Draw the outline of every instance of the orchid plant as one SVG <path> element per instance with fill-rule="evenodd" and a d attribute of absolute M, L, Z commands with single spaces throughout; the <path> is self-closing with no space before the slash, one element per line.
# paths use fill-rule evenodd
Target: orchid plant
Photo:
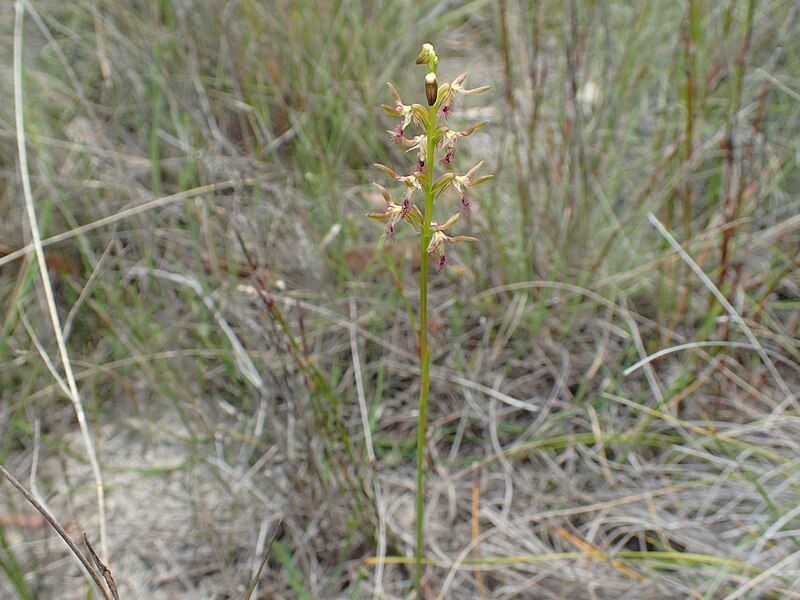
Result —
<path fill-rule="evenodd" d="M 429 67 L 424 82 L 427 106 L 418 103 L 405 105 L 393 83 L 388 83 L 394 105 L 382 105 L 383 111 L 400 120 L 394 129 L 388 130 L 391 141 L 417 153 L 415 170 L 409 175 L 401 175 L 383 164 L 373 165 L 402 186 L 402 199 L 398 203 L 389 191 L 380 184 L 375 183 L 386 204 L 385 212 L 369 213 L 368 217 L 385 223 L 385 240 L 392 240 L 399 225 L 407 223 L 420 237 L 419 318 L 419 356 L 421 379 L 420 384 L 416 461 L 415 585 L 418 597 L 422 597 L 421 583 L 423 551 L 424 487 L 425 472 L 424 468 L 428 399 L 430 387 L 430 355 L 428 339 L 428 278 L 431 262 L 435 262 L 437 272 L 441 273 L 449 263 L 447 249 L 449 245 L 467 241 L 478 241 L 472 236 L 446 234 L 454 227 L 462 214 L 471 212 L 470 189 L 490 179 L 492 175 L 478 175 L 482 160 L 461 176 L 452 171 L 458 140 L 467 137 L 484 126 L 487 122 L 481 122 L 462 131 L 452 129 L 445 124 L 454 112 L 462 97 L 487 91 L 489 86 L 468 89 L 464 85 L 466 73 L 459 75 L 451 83 L 437 84 L 438 59 L 432 44 L 424 44 L 415 63 Z M 443 193 L 454 189 L 460 200 L 460 208 L 448 218 L 440 222 L 434 220 L 434 210 Z M 419 128 L 419 135 L 407 136 L 407 130 L 413 125 Z M 437 177 L 435 166 L 438 158 L 443 172 Z M 419 207 L 415 202 L 416 195 L 422 195 L 423 201 Z"/>

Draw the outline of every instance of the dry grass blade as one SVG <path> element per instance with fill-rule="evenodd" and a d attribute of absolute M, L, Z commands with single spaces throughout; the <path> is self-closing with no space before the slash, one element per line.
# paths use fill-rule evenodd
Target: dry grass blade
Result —
<path fill-rule="evenodd" d="M 724 598 L 724 600 L 733 600 L 743 597 L 759 585 L 763 583 L 770 577 L 774 575 L 780 575 L 783 569 L 795 562 L 800 558 L 800 551 L 797 551 L 778 562 L 752 579 Z"/>
<path fill-rule="evenodd" d="M 640 574 L 621 563 L 612 559 L 606 552 L 594 545 L 583 540 L 561 527 L 556 527 L 555 532 L 561 537 L 574 545 L 596 560 L 600 560 L 607 561 L 613 567 L 636 581 L 643 581 L 644 579 Z"/>
<path fill-rule="evenodd" d="M 31 188 L 27 159 L 23 112 L 22 75 L 22 37 L 25 0 L 19 0 L 16 4 L 16 15 L 14 31 L 14 78 L 15 112 L 20 169 L 23 186 L 25 204 L 45 297 L 69 391 L 69 396 L 74 408 L 95 482 L 102 555 L 106 557 L 108 553 L 106 529 L 105 502 L 102 475 L 92 439 L 89 431 L 66 345 L 45 260 Z"/>
<path fill-rule="evenodd" d="M 769 354 L 774 353 L 772 352 L 749 343 L 720 340 L 712 340 L 708 341 L 699 341 L 686 343 L 664 348 L 645 357 L 624 370 L 622 375 L 627 376 L 644 366 L 664 356 L 685 350 L 689 350 L 701 348 L 718 347 L 760 350 Z M 799 366 L 788 361 L 780 354 L 774 352 L 776 359 L 785 361 L 788 365 L 797 369 Z"/>
<path fill-rule="evenodd" d="M 698 265 L 657 218 L 653 213 L 648 213 L 647 217 L 658 231 L 686 263 L 724 308 L 732 320 L 737 323 L 748 340 L 754 347 L 765 365 L 786 397 L 786 401 L 791 403 L 796 410 L 800 411 L 800 407 L 791 390 L 758 340 L 743 319 L 713 282 L 708 277 Z"/>
<path fill-rule="evenodd" d="M 475 474 L 472 485 L 472 514 L 471 535 L 474 546 L 478 547 L 476 540 L 480 535 L 480 471 L 478 470 Z M 484 583 L 483 573 L 476 567 L 473 572 L 476 581 L 476 585 L 482 598 L 488 598 L 488 592 Z"/>
<path fill-rule="evenodd" d="M 263 570 L 270 556 L 271 550 L 284 517 L 280 517 L 275 527 L 271 537 L 267 545 L 263 556 L 259 564 L 258 568 L 251 581 L 243 597 L 243 600 L 250 600 L 255 590 Z"/>
<path fill-rule="evenodd" d="M 152 276 L 160 278 L 189 287 L 194 291 L 213 316 L 215 320 L 229 341 L 233 350 L 236 366 L 242 376 L 257 389 L 263 391 L 265 386 L 260 374 L 245 350 L 238 336 L 217 307 L 213 299 L 203 288 L 200 282 L 193 277 L 160 269 L 148 269 L 137 267 L 130 270 L 131 275 L 139 277 Z"/>
<path fill-rule="evenodd" d="M 165 206 L 189 199 L 196 198 L 208 193 L 225 190 L 238 186 L 245 186 L 252 185 L 258 180 L 254 179 L 232 179 L 227 181 L 204 185 L 188 190 L 150 200 L 107 216 L 41 240 L 42 247 L 47 246 L 70 239 L 115 223 L 122 220 Z M 0 266 L 10 263 L 36 250 L 34 244 L 29 244 L 16 250 L 0 248 Z"/>
<path fill-rule="evenodd" d="M 16 488 L 19 492 L 47 521 L 65 542 L 72 552 L 78 559 L 84 568 L 107 600 L 118 600 L 118 596 L 113 596 L 105 586 L 97 570 L 71 539 L 64 528 L 33 496 L 27 489 L 23 486 L 0 464 L 0 473 L 12 486 Z"/>

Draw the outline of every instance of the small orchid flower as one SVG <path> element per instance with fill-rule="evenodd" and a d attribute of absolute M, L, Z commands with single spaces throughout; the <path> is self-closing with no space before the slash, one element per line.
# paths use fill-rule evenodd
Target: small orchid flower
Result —
<path fill-rule="evenodd" d="M 481 161 L 471 169 L 464 175 L 460 176 L 458 175 L 454 175 L 452 184 L 462 195 L 466 194 L 465 188 L 479 185 L 487 181 L 493 177 L 493 175 L 486 175 L 473 179 L 476 173 L 482 166 L 485 162 Z"/>
<path fill-rule="evenodd" d="M 402 176 L 396 173 L 395 171 L 388 167 L 379 163 L 375 163 L 374 166 L 388 175 L 396 181 L 401 182 L 405 185 L 406 189 L 404 197 L 409 200 L 415 190 L 422 190 L 422 186 L 420 182 L 420 173 L 416 173 L 406 176 Z"/>
<path fill-rule="evenodd" d="M 455 154 L 457 140 L 461 137 L 466 137 L 485 126 L 488 122 L 484 121 L 474 125 L 466 130 L 460 131 L 456 131 L 446 128 L 440 128 L 441 134 L 441 147 L 445 150 L 445 154 L 441 161 L 442 165 L 446 166 L 450 165 Z"/>
<path fill-rule="evenodd" d="M 477 238 L 462 235 L 456 236 L 449 236 L 443 232 L 451 227 L 459 218 L 459 212 L 452 216 L 444 223 L 440 225 L 432 222 L 433 232 L 430 241 L 426 250 L 430 255 L 434 251 L 438 252 L 440 256 L 444 256 L 444 243 L 458 243 L 464 241 L 478 241 Z"/>
<path fill-rule="evenodd" d="M 390 82 L 387 82 L 393 99 L 395 103 L 394 107 L 383 103 L 381 106 L 385 112 L 397 117 L 402 117 L 403 120 L 401 124 L 398 128 L 401 136 L 404 129 L 408 127 L 413 117 L 413 106 L 409 105 L 404 105 L 398 92 L 394 85 Z"/>
<path fill-rule="evenodd" d="M 402 121 L 395 130 L 401 137 L 413 118 L 418 124 L 424 124 L 424 120 L 427 119 L 426 111 L 423 106 L 419 104 L 407 105 L 403 104 L 400 96 L 395 87 L 391 82 L 387 82 L 395 105 L 394 107 L 387 104 L 382 104 L 381 107 L 385 112 L 393 116 L 402 118 Z"/>
<path fill-rule="evenodd" d="M 397 125 L 395 129 L 391 130 L 387 130 L 387 132 L 390 136 L 391 142 L 396 144 L 401 142 L 405 139 L 404 136 L 404 129 L 402 123 Z"/>
<path fill-rule="evenodd" d="M 408 222 L 415 230 L 422 222 L 422 216 L 419 210 L 416 206 L 411 204 L 409 199 L 404 199 L 402 203 L 398 205 L 387 189 L 377 183 L 373 183 L 379 190 L 387 206 L 385 212 L 368 213 L 366 216 L 375 220 L 384 221 L 388 221 L 385 236 L 387 240 L 393 239 L 395 227 L 399 221 L 404 220 Z"/>
<path fill-rule="evenodd" d="M 463 84 L 466 78 L 467 73 L 462 73 L 449 84 L 444 84 L 439 91 L 439 95 L 441 102 L 439 112 L 439 116 L 445 119 L 454 111 L 455 105 L 459 95 L 470 95 L 484 92 L 490 89 L 491 86 L 480 86 L 476 88 L 466 89 Z"/>
<path fill-rule="evenodd" d="M 463 82 L 465 81 L 467 74 L 462 72 L 450 85 L 450 90 L 455 95 L 459 94 L 470 95 L 484 92 L 490 89 L 492 86 L 480 86 L 476 88 L 468 89 L 463 86 Z"/>
<path fill-rule="evenodd" d="M 407 152 L 414 150 L 418 150 L 418 160 L 424 164 L 426 160 L 428 138 L 427 135 L 418 135 L 411 138 L 404 138 L 401 140 L 402 144 L 408 148 Z"/>

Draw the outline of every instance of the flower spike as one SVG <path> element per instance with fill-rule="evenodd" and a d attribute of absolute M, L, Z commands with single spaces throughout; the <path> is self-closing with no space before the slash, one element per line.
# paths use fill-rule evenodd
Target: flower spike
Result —
<path fill-rule="evenodd" d="M 429 270 L 434 267 L 439 274 L 451 263 L 445 248 L 450 244 L 477 241 L 473 236 L 449 234 L 464 213 L 469 213 L 471 208 L 468 189 L 490 179 L 491 175 L 478 176 L 482 161 L 461 176 L 452 171 L 458 138 L 466 137 L 485 126 L 484 121 L 462 131 L 445 125 L 444 120 L 450 118 L 457 103 L 467 96 L 489 90 L 488 86 L 469 88 L 465 86 L 466 74 L 461 74 L 451 82 L 438 84 L 438 58 L 432 44 L 425 43 L 415 61 L 426 68 L 424 80 L 425 99 L 421 103 L 405 104 L 395 86 L 389 82 L 390 103 L 382 105 L 383 110 L 397 119 L 387 131 L 393 143 L 400 144 L 409 152 L 415 151 L 415 166 L 412 175 L 401 175 L 386 165 L 375 163 L 375 167 L 405 189 L 401 201 L 396 201 L 388 189 L 375 183 L 385 202 L 385 210 L 367 214 L 385 225 L 385 239 L 390 240 L 395 235 L 397 226 L 404 222 L 410 224 L 420 235 L 419 317 L 417 330 L 420 382 L 417 448 L 416 525 L 413 575 L 417 598 L 423 595 L 422 578 L 425 501 L 424 480 L 426 445 L 425 426 L 429 401 L 431 357 L 429 335 L 428 304 Z M 438 198 L 452 186 L 460 197 L 460 208 L 442 223 L 434 220 Z M 418 206 L 414 203 L 416 190 L 420 190 L 423 197 Z M 421 131 L 408 133 L 407 128 L 418 125 Z M 437 168 L 437 161 L 447 168 L 445 172 Z"/>

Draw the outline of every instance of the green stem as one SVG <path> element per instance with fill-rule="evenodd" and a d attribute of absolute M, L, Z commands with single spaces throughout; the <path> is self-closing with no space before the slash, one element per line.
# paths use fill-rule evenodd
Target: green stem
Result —
<path fill-rule="evenodd" d="M 420 359 L 421 381 L 419 400 L 416 460 L 416 516 L 414 581 L 418 600 L 423 597 L 421 584 L 424 547 L 423 540 L 424 503 L 425 496 L 424 487 L 424 462 L 428 401 L 430 385 L 430 352 L 428 342 L 427 296 L 428 288 L 429 257 L 427 249 L 432 233 L 431 225 L 434 200 L 433 179 L 435 156 L 435 132 L 438 103 L 430 109 L 429 121 L 426 129 L 427 141 L 426 158 L 425 201 L 424 221 L 421 233 L 420 260 Z"/>

